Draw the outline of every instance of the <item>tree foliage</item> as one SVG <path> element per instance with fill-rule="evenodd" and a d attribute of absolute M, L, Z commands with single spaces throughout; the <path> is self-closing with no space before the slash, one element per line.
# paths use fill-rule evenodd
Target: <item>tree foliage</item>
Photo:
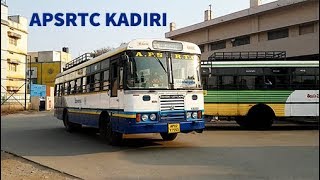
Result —
<path fill-rule="evenodd" d="M 95 50 L 91 53 L 93 57 L 96 57 L 101 55 L 114 49 L 115 49 L 115 48 L 108 46 L 103 48 L 97 49 Z M 127 43 L 123 42 L 119 45 L 121 46 Z"/>
<path fill-rule="evenodd" d="M 109 47 L 105 47 L 103 48 L 97 49 L 92 52 L 92 56 L 95 57 L 99 56 L 114 49 L 115 48 Z"/>

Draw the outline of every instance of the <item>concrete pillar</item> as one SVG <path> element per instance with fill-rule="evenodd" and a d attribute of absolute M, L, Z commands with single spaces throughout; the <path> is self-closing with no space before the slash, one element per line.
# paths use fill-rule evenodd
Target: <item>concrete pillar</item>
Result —
<path fill-rule="evenodd" d="M 170 25 L 170 32 L 175 30 L 176 28 L 176 24 L 173 22 L 171 22 Z"/>
<path fill-rule="evenodd" d="M 250 5 L 251 9 L 252 7 L 256 7 L 262 4 L 261 0 L 250 0 Z"/>
<path fill-rule="evenodd" d="M 212 10 L 206 10 L 204 13 L 204 21 L 207 21 L 212 19 Z"/>

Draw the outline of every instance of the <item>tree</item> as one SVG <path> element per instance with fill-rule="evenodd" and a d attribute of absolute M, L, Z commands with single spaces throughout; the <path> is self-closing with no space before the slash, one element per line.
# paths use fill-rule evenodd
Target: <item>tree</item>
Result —
<path fill-rule="evenodd" d="M 115 49 L 115 48 L 108 46 L 103 48 L 97 49 L 95 50 L 91 53 L 93 57 L 96 57 L 101 55 L 114 49 Z M 127 43 L 123 42 L 120 44 L 120 46 L 125 44 Z"/>
<path fill-rule="evenodd" d="M 103 48 L 97 49 L 92 52 L 92 56 L 95 57 L 99 56 L 114 49 L 115 48 L 109 47 L 105 47 Z"/>

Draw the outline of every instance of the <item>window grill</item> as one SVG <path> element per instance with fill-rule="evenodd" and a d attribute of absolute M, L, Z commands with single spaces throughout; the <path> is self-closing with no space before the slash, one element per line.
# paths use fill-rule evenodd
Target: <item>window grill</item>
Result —
<path fill-rule="evenodd" d="M 245 51 L 241 52 L 215 52 L 207 59 L 209 60 L 202 60 L 203 64 L 206 64 L 206 62 L 215 61 L 253 61 L 260 60 L 258 61 L 265 60 L 286 60 L 286 52 L 284 51 Z"/>
<path fill-rule="evenodd" d="M 82 55 L 73 60 L 68 63 L 67 63 L 63 69 L 65 71 L 71 68 L 81 64 L 93 58 L 91 53 L 86 53 Z"/>

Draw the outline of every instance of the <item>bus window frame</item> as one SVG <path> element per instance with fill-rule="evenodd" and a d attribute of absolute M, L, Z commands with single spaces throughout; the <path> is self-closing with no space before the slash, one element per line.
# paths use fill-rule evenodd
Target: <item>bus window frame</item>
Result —
<path fill-rule="evenodd" d="M 233 71 L 237 74 L 228 73 L 220 74 L 222 68 L 216 67 L 212 67 L 209 71 L 211 73 L 201 73 L 204 79 L 205 85 L 204 89 L 211 90 L 234 90 L 229 88 L 222 88 L 220 82 L 219 82 L 222 76 L 238 76 L 241 80 L 243 76 L 252 76 L 256 78 L 261 78 L 262 76 L 265 83 L 268 78 L 272 77 L 273 80 L 272 85 L 266 86 L 267 85 L 257 84 L 257 79 L 253 88 L 249 90 L 307 90 L 314 89 L 319 90 L 319 69 L 312 67 L 262 67 L 262 74 L 258 72 L 253 72 L 250 74 L 244 75 L 243 71 L 239 68 L 235 67 Z M 313 83 L 309 85 L 300 83 L 293 83 L 294 76 L 301 76 L 301 78 L 305 76 L 309 77 L 313 76 Z M 209 81 L 209 77 L 217 77 L 218 80 L 216 88 L 210 88 Z M 287 79 L 282 81 L 287 83 L 278 84 L 279 77 L 283 77 Z M 240 84 L 237 81 L 237 90 L 246 90 L 245 88 L 241 88 Z M 305 69 L 306 73 L 297 72 L 297 69 Z M 273 69 L 280 69 L 279 73 L 273 71 Z M 250 70 L 257 67 L 248 67 Z"/>
<path fill-rule="evenodd" d="M 116 55 L 116 56 L 111 57 L 110 62 L 110 73 L 109 77 L 110 81 L 110 90 L 109 88 L 110 92 L 111 90 L 110 97 L 116 97 L 118 96 L 119 84 L 119 72 L 120 66 L 119 59 L 120 55 Z M 113 76 L 116 75 L 116 77 Z"/>
<path fill-rule="evenodd" d="M 110 74 L 109 69 L 106 69 L 100 72 L 101 73 L 100 90 L 103 91 L 108 91 L 109 89 L 110 83 L 109 79 L 110 81 Z M 105 78 L 106 77 L 108 78 Z"/>

